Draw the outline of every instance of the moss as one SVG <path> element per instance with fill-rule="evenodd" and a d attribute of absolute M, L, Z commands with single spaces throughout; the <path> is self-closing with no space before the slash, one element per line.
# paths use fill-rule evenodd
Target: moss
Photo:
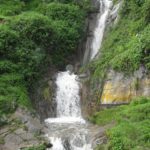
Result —
<path fill-rule="evenodd" d="M 120 0 L 113 0 L 113 4 L 117 4 L 119 1 Z"/>
<path fill-rule="evenodd" d="M 139 83 L 139 79 L 137 77 L 133 82 L 133 88 L 136 90 L 138 90 L 140 85 Z"/>
<path fill-rule="evenodd" d="M 45 100 L 50 100 L 52 95 L 52 91 L 51 91 L 50 87 L 46 87 L 45 89 L 44 87 L 43 94 Z"/>
<path fill-rule="evenodd" d="M 46 148 L 46 147 L 43 143 L 42 145 L 30 147 L 31 148 L 24 148 L 20 150 L 45 150 Z"/>
<path fill-rule="evenodd" d="M 0 144 L 5 144 L 4 138 L 0 137 Z"/>

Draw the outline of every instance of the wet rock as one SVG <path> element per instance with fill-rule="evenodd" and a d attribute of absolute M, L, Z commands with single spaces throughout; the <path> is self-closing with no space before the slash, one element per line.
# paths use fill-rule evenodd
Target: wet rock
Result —
<path fill-rule="evenodd" d="M 91 13 L 98 13 L 100 10 L 100 2 L 97 0 L 92 0 L 91 3 L 91 5 L 93 9 L 92 8 Z"/>
<path fill-rule="evenodd" d="M 73 140 L 73 144 L 77 146 L 78 147 L 83 147 L 84 143 L 83 143 L 82 139 L 78 138 L 75 138 L 74 142 Z"/>
<path fill-rule="evenodd" d="M 66 68 L 66 70 L 72 73 L 74 71 L 74 67 L 71 65 L 67 65 Z"/>
<path fill-rule="evenodd" d="M 20 128 L 15 131 L 13 132 L 18 135 L 26 133 L 26 131 L 22 128 Z"/>
<path fill-rule="evenodd" d="M 5 142 L 6 143 L 8 144 L 6 145 L 18 145 L 22 143 L 23 141 L 23 139 L 22 139 L 17 135 L 13 133 L 8 135 L 4 138 Z"/>
<path fill-rule="evenodd" d="M 28 141 L 23 144 L 25 145 L 20 145 L 20 147 L 30 147 L 39 145 L 39 141 L 34 139 L 30 139 L 32 140 L 28 140 Z"/>
<path fill-rule="evenodd" d="M 40 133 L 42 129 L 42 127 L 43 127 L 38 119 L 31 119 L 25 124 L 27 127 L 29 132 L 38 133 Z"/>
<path fill-rule="evenodd" d="M 53 144 L 49 143 L 45 143 L 47 149 L 48 148 L 52 148 L 53 146 Z"/>
<path fill-rule="evenodd" d="M 55 84 L 55 80 L 56 76 L 54 74 L 48 73 L 46 73 L 50 76 L 43 78 L 45 79 L 40 80 L 35 86 L 33 90 L 32 88 L 31 96 L 30 96 L 34 104 L 35 109 L 36 109 L 38 114 L 39 114 L 41 121 L 45 121 L 43 120 L 50 117 L 55 117 L 56 115 L 56 110 L 55 93 L 56 86 Z"/>
<path fill-rule="evenodd" d="M 64 144 L 63 143 L 65 150 L 71 150 L 71 147 L 68 139 L 65 139 Z"/>
<path fill-rule="evenodd" d="M 7 128 L 1 128 L 0 131 L 0 135 L 4 135 L 8 133 L 9 131 L 9 127 L 5 127 Z"/>
<path fill-rule="evenodd" d="M 34 135 L 31 133 L 27 132 L 19 135 L 22 139 L 27 141 L 28 140 L 29 141 L 33 139 L 34 139 Z"/>
<path fill-rule="evenodd" d="M 15 113 L 10 117 L 13 119 L 18 118 L 18 120 L 19 120 L 23 123 L 27 123 L 29 118 L 29 115 L 26 114 L 26 111 L 20 108 L 18 108 Z"/>
<path fill-rule="evenodd" d="M 13 143 L 8 143 L 6 146 L 6 144 L 1 146 L 0 144 L 0 148 L 2 148 L 0 150 L 18 150 L 19 147 L 17 147 L 19 146 Z"/>
<path fill-rule="evenodd" d="M 11 118 L 14 119 L 12 118 L 16 118 L 20 120 L 26 127 L 29 132 L 36 133 L 40 133 L 43 127 L 43 126 L 38 118 L 34 117 L 30 114 L 26 112 L 27 111 L 19 108 L 17 110 Z M 17 132 L 21 132 L 21 128 L 20 131 Z"/>
<path fill-rule="evenodd" d="M 14 114 L 9 118 L 9 124 L 8 124 L 0 129 L 0 138 L 3 139 L 4 139 L 4 143 L 1 143 L 0 148 L 0 150 L 17 150 L 22 147 L 27 147 L 41 144 L 44 140 L 45 142 L 44 135 L 44 130 L 42 129 L 46 128 L 41 124 L 39 119 L 32 114 L 27 111 L 20 108 L 18 108 Z M 23 119 L 24 118 L 26 119 Z"/>

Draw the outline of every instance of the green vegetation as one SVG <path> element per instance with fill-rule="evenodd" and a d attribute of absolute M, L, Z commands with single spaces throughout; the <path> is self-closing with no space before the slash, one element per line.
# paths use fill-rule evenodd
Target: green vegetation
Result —
<path fill-rule="evenodd" d="M 141 64 L 145 66 L 149 71 L 150 69 L 150 23 L 149 25 L 150 19 L 150 0 L 124 0 L 120 12 L 120 17 L 119 21 L 115 27 L 112 27 L 105 37 L 101 50 L 101 55 L 99 59 L 91 64 L 92 71 L 93 69 L 94 71 L 94 76 L 97 77 L 101 77 L 106 73 L 107 69 L 111 68 L 117 71 L 126 73 L 127 74 L 133 73 L 136 70 L 138 70 Z M 117 1 L 115 0 L 115 4 Z"/>
<path fill-rule="evenodd" d="M 38 146 L 31 147 L 29 148 L 25 148 L 21 150 L 45 150 L 46 148 L 46 146 L 44 145 L 40 145 Z"/>
<path fill-rule="evenodd" d="M 24 5 L 24 3 L 18 0 L 13 0 L 15 1 L 9 0 L 5 1 L 7 0 L 0 0 L 0 5 L 1 3 L 0 8 L 0 15 L 6 15 L 6 16 L 19 14 L 22 10 Z"/>
<path fill-rule="evenodd" d="M 83 29 L 86 15 L 89 8 L 89 0 L 82 0 L 79 2 L 75 1 L 61 0 L 44 0 L 31 0 L 33 1 L 25 0 L 14 0 L 16 1 L 8 0 L 0 0 L 0 67 L 0 74 L 1 72 L 0 81 L 0 117 L 3 114 L 9 113 L 14 111 L 18 105 L 25 107 L 31 108 L 31 103 L 29 99 L 28 92 L 29 88 L 31 88 L 33 84 L 48 67 L 54 66 L 59 68 L 63 68 L 69 61 L 70 56 L 75 55 L 77 47 L 79 41 L 84 34 Z"/>
<path fill-rule="evenodd" d="M 115 108 L 107 109 L 98 112 L 92 117 L 89 119 L 94 123 L 95 123 L 99 125 L 103 125 L 111 123 L 115 123 L 114 127 L 113 127 L 106 132 L 107 138 L 108 136 L 108 141 L 107 145 L 101 145 L 96 149 L 99 150 L 106 150 L 104 149 L 111 150 L 148 150 L 150 146 L 150 125 L 149 127 L 150 121 L 150 98 L 146 98 L 142 97 L 141 98 L 133 99 L 133 100 L 129 105 L 123 106 L 119 106 Z"/>

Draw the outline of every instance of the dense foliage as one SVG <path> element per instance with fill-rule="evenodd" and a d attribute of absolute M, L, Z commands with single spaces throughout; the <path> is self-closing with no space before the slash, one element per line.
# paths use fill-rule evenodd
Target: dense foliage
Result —
<path fill-rule="evenodd" d="M 110 31 L 106 34 L 101 50 L 101 55 L 99 59 L 91 64 L 91 66 L 94 71 L 94 75 L 96 76 L 100 76 L 104 75 L 103 73 L 107 71 L 107 69 L 111 68 L 117 71 L 126 73 L 127 74 L 134 72 L 134 71 L 139 69 L 140 65 L 144 65 L 147 69 L 148 70 L 150 70 L 150 16 L 150 0 L 124 0 L 122 5 L 121 8 L 119 16 L 120 17 L 119 21 L 115 27 L 111 27 Z M 115 0 L 116 4 L 117 0 Z"/>
<path fill-rule="evenodd" d="M 146 98 L 142 98 L 134 99 L 131 103 L 130 105 L 124 106 L 119 106 L 115 108 L 107 109 L 104 110 L 96 113 L 90 120 L 94 123 L 101 125 L 110 124 L 115 122 L 115 123 L 114 127 L 108 130 L 107 130 L 106 134 L 108 138 L 108 142 L 107 145 L 101 145 L 96 149 L 99 150 L 106 150 L 104 149 L 111 150 L 144 150 L 149 149 L 150 145 L 150 125 L 149 127 L 150 121 L 150 98 Z"/>
<path fill-rule="evenodd" d="M 89 1 L 87 0 L 76 1 L 60 0 L 44 0 L 14 0 L 16 1 L 8 0 L 0 0 L 0 74 L 1 72 L 0 81 L 0 114 L 8 113 L 12 111 L 19 105 L 26 106 L 30 107 L 30 103 L 28 95 L 28 90 L 39 76 L 45 70 L 47 66 L 51 66 L 64 67 L 68 62 L 70 55 L 74 55 L 76 53 L 77 45 L 83 34 L 83 29 L 86 15 L 89 5 Z"/>

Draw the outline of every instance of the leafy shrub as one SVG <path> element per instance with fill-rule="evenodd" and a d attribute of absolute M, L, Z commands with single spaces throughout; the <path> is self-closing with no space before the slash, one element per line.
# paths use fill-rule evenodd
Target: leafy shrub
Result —
<path fill-rule="evenodd" d="M 0 80 L 0 85 L 1 83 L 0 90 L 0 114 L 7 113 L 9 113 L 15 109 L 17 105 L 25 106 L 29 108 L 30 106 L 29 98 L 27 94 L 27 90 L 24 83 L 23 78 L 20 74 L 12 73 L 8 73 L 10 74 L 5 74 L 1 75 Z"/>
<path fill-rule="evenodd" d="M 4 25 L 0 25 L 0 54 L 5 56 L 8 55 L 9 55 L 10 51 L 13 51 L 15 46 L 17 45 L 19 37 L 18 33 L 10 29 L 8 26 Z"/>
<path fill-rule="evenodd" d="M 44 4 L 39 7 L 38 10 L 39 11 L 50 18 L 53 21 L 52 24 L 55 34 L 53 37 L 52 44 L 52 48 L 53 50 L 51 54 L 52 55 L 54 56 L 52 60 L 53 60 L 53 63 L 58 65 L 59 66 L 63 67 L 63 65 L 67 63 L 67 58 L 71 55 L 75 53 L 76 48 L 78 44 L 78 42 L 81 37 L 83 33 L 83 29 L 85 14 L 86 14 L 84 10 L 80 9 L 80 7 L 76 5 L 65 4 L 57 3 L 50 3 L 48 4 Z"/>
<path fill-rule="evenodd" d="M 57 21 L 53 22 L 53 26 L 55 27 L 55 33 L 54 38 L 53 45 L 52 49 L 56 52 L 51 51 L 54 53 L 50 55 L 53 55 L 53 63 L 55 64 L 59 64 L 63 67 L 67 62 L 69 60 L 65 59 L 71 56 L 70 55 L 74 54 L 77 46 L 78 41 L 80 37 L 80 35 L 78 31 L 73 27 L 70 27 L 66 21 L 58 20 L 60 21 Z"/>
<path fill-rule="evenodd" d="M 49 45 L 51 42 L 53 31 L 52 27 L 51 26 L 51 20 L 50 20 L 45 16 L 44 16 L 41 14 L 33 12 L 25 12 L 27 13 L 22 13 L 22 14 L 15 17 L 10 23 L 10 27 L 17 32 L 19 32 L 20 36 L 20 38 L 24 38 L 22 40 L 29 40 L 34 42 L 38 45 L 42 47 L 44 47 L 49 46 Z M 24 42 L 26 41 L 22 41 Z"/>
<path fill-rule="evenodd" d="M 1 60 L 0 63 L 0 73 L 3 74 L 1 73 L 6 73 L 15 72 L 17 70 L 18 66 L 12 62 L 8 60 Z"/>
<path fill-rule="evenodd" d="M 84 21 L 82 20 L 85 14 L 85 12 L 78 7 L 80 6 L 74 5 L 65 4 L 57 3 L 52 3 L 48 4 L 42 5 L 39 7 L 40 12 L 54 20 L 63 20 L 69 22 L 67 23 L 73 26 L 77 24 L 80 24 Z"/>
<path fill-rule="evenodd" d="M 25 4 L 19 1 L 21 0 L 0 0 L 0 5 L 1 3 L 0 8 L 0 14 L 3 15 L 9 16 L 19 14 L 21 12 L 24 5 Z"/>
<path fill-rule="evenodd" d="M 60 67 L 64 67 L 68 62 L 68 58 L 75 54 L 78 42 L 81 37 L 83 33 L 84 20 L 86 16 L 88 4 L 89 0 L 75 1 L 65 1 L 39 0 L 14 0 L 16 1 L 8 0 L 0 0 L 1 5 L 0 8 L 0 71 L 1 75 L 0 80 L 0 115 L 14 111 L 17 106 L 20 105 L 27 107 L 31 107 L 31 105 L 28 94 L 28 89 L 32 87 L 33 84 L 47 68 L 53 65 Z"/>
<path fill-rule="evenodd" d="M 109 140 L 107 145 L 104 146 L 108 147 L 108 149 L 115 150 L 127 150 L 131 149 L 135 150 L 140 149 L 138 150 L 148 149 L 150 145 L 150 126 L 149 128 L 150 120 L 150 108 L 149 110 L 150 104 L 150 98 L 142 97 L 138 98 L 135 98 L 129 105 L 125 106 L 119 106 L 116 108 L 106 109 L 96 113 L 90 120 L 95 123 L 101 125 L 112 123 L 112 120 L 116 122 L 115 126 L 108 130 L 107 131 L 106 133 Z"/>

